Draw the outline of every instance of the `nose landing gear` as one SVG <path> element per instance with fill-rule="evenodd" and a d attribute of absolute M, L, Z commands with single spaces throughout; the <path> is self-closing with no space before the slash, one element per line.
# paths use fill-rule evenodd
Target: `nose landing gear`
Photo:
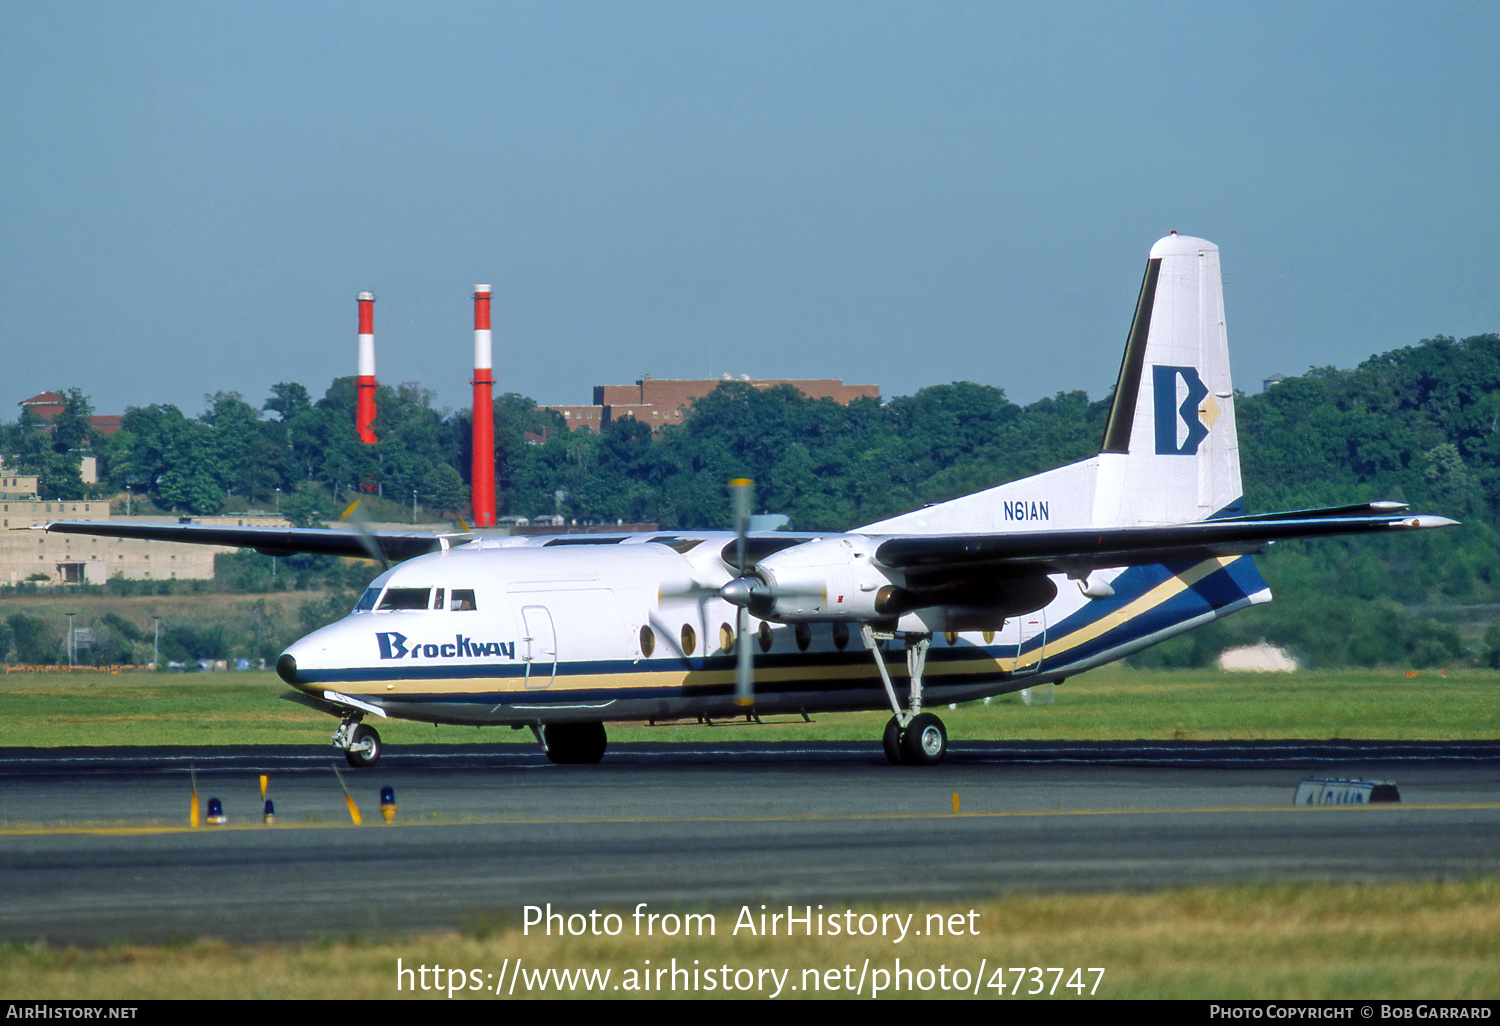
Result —
<path fill-rule="evenodd" d="M 383 745 L 377 730 L 364 725 L 356 719 L 350 718 L 343 721 L 335 732 L 332 739 L 334 745 L 342 750 L 349 765 L 354 768 L 367 768 L 376 764 L 383 753 Z"/>

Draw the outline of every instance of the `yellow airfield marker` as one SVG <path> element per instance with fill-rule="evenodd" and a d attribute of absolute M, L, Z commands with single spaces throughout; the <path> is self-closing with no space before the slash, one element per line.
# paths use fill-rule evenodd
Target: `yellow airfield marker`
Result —
<path fill-rule="evenodd" d="M 268 776 L 264 774 L 259 776 L 260 796 L 261 801 L 264 802 L 266 798 L 268 783 Z"/>
<path fill-rule="evenodd" d="M 200 817 L 200 809 L 199 798 L 196 786 L 195 768 L 190 765 L 191 795 L 190 814 L 189 818 L 191 827 L 199 827 L 201 822 Z"/>
<path fill-rule="evenodd" d="M 953 811 L 956 815 L 960 810 L 960 801 L 958 792 L 952 792 L 952 799 Z"/>

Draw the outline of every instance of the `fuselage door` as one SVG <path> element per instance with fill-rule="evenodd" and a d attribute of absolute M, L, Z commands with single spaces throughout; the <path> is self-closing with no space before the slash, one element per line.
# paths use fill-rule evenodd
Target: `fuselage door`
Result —
<path fill-rule="evenodd" d="M 530 689 L 548 688 L 555 678 L 557 654 L 556 634 L 552 617 L 548 609 L 540 605 L 527 605 L 522 607 L 524 634 L 522 641 L 522 659 L 526 665 L 525 686 Z"/>
<path fill-rule="evenodd" d="M 1031 672 L 1039 672 L 1045 655 L 1046 633 L 1046 607 L 1017 617 L 1019 632 L 1019 648 L 1018 671 Z"/>

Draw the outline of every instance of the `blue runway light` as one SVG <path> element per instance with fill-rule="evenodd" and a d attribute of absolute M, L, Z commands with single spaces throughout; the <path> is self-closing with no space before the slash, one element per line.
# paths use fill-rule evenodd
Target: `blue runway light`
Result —
<path fill-rule="evenodd" d="M 382 815 L 387 823 L 393 822 L 397 811 L 397 807 L 393 787 L 385 786 L 381 789 L 380 798 L 380 810 Z"/>
<path fill-rule="evenodd" d="M 227 820 L 223 812 L 221 800 L 216 797 L 210 797 L 208 801 L 207 812 L 207 822 L 210 824 L 225 824 Z"/>
<path fill-rule="evenodd" d="M 264 823 L 269 825 L 275 823 L 275 814 L 273 800 L 267 799 L 264 804 Z"/>

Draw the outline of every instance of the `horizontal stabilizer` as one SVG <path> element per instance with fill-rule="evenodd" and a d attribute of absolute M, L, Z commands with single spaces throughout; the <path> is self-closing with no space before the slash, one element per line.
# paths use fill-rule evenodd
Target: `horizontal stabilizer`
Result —
<path fill-rule="evenodd" d="M 1237 518 L 1158 527 L 1135 527 L 1006 534 L 921 536 L 888 539 L 877 546 L 875 559 L 883 566 L 913 574 L 940 572 L 983 565 L 1019 573 L 1065 573 L 1078 578 L 1093 569 L 1197 560 L 1255 553 L 1276 540 L 1451 526 L 1457 522 L 1438 516 L 1386 515 L 1302 517 L 1297 519 L 1276 519 L 1277 514 L 1259 518 Z"/>
<path fill-rule="evenodd" d="M 1409 508 L 1407 504 L 1389 500 L 1381 500 L 1372 502 L 1330 507 L 1247 515 L 1223 518 L 1216 518 L 1217 522 L 1262 522 L 1288 520 L 1303 520 L 1361 516 L 1365 515 L 1400 514 Z"/>

